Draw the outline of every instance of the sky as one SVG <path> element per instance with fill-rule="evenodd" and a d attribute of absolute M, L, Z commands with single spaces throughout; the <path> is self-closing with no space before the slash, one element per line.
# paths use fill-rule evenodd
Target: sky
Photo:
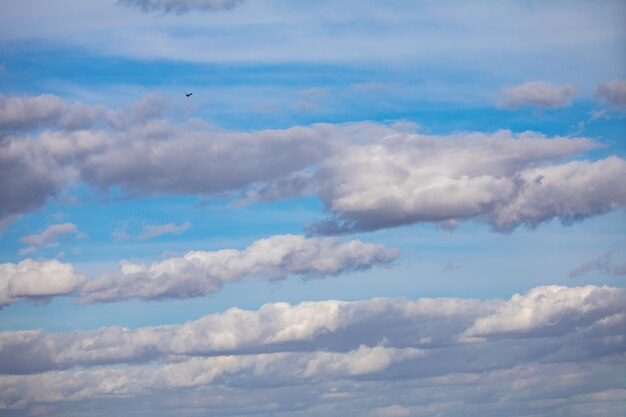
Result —
<path fill-rule="evenodd" d="M 8 0 L 0 2 L 0 414 L 8 416 L 295 416 L 300 417 L 613 416 L 626 414 L 626 2 L 619 0 L 392 1 L 182 0 Z"/>

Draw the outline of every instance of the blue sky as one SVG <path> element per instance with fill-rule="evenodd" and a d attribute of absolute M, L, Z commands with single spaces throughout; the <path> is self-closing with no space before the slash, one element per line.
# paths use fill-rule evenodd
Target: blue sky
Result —
<path fill-rule="evenodd" d="M 494 2 L 209 0 L 8 1 L 0 3 L 0 407 L 3 415 L 146 415 L 381 416 L 529 415 L 612 416 L 624 411 L 626 235 L 626 4 L 621 1 Z"/>

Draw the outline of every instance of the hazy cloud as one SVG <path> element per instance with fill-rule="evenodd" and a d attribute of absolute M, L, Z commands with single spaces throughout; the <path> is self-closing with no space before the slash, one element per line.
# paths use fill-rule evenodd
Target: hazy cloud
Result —
<path fill-rule="evenodd" d="M 0 308 L 4 306 L 23 299 L 37 300 L 41 301 L 54 296 L 71 294 L 78 290 L 85 280 L 83 276 L 76 273 L 71 265 L 54 260 L 44 261 L 39 261 L 27 259 L 16 264 L 12 263 L 6 263 L 0 264 Z"/>
<path fill-rule="evenodd" d="M 245 0 L 118 0 L 123 4 L 130 6 L 136 7 L 145 12 L 165 12 L 163 13 L 173 12 L 177 14 L 182 14 L 191 11 L 215 11 L 231 9 L 241 4 Z"/>
<path fill-rule="evenodd" d="M 391 262 L 398 256 L 398 252 L 381 246 L 355 241 L 340 243 L 331 239 L 315 239 L 292 235 L 282 235 L 256 241 L 244 250 L 226 249 L 212 252 L 196 251 L 189 252 L 181 257 L 175 257 L 149 265 L 121 262 L 119 274 L 107 274 L 86 283 L 82 289 L 81 300 L 86 302 L 97 301 L 113 301 L 136 297 L 146 299 L 173 298 L 183 298 L 199 296 L 220 290 L 224 284 L 238 281 L 245 278 L 256 277 L 272 280 L 284 279 L 288 275 L 292 274 L 310 277 L 321 277 L 335 275 L 348 271 L 366 269 L 378 264 L 385 264 Z"/>
<path fill-rule="evenodd" d="M 29 235 L 21 238 L 20 241 L 30 246 L 19 251 L 20 256 L 34 251 L 43 246 L 48 246 L 57 243 L 61 236 L 71 234 L 78 234 L 78 230 L 75 224 L 71 223 L 63 223 L 49 226 L 40 233 L 39 234 Z"/>
<path fill-rule="evenodd" d="M 174 223 L 170 223 L 159 225 L 144 224 L 141 229 L 138 235 L 133 235 L 129 234 L 127 225 L 117 228 L 112 232 L 111 236 L 118 240 L 126 240 L 131 239 L 146 240 L 169 234 L 179 235 L 187 231 L 191 226 L 191 222 L 185 222 L 178 225 Z"/>
<path fill-rule="evenodd" d="M 594 97 L 605 105 L 612 108 L 619 109 L 626 107 L 626 80 L 617 80 L 600 84 L 596 89 L 594 93 Z"/>
<path fill-rule="evenodd" d="M 577 88 L 571 84 L 557 85 L 541 81 L 525 82 L 518 86 L 507 88 L 501 91 L 501 95 L 500 106 L 506 108 L 515 108 L 529 106 L 534 106 L 548 108 L 564 107 L 570 104 L 572 99 L 577 92 Z"/>
<path fill-rule="evenodd" d="M 626 265 L 620 266 L 616 266 L 612 260 L 614 252 L 612 251 L 608 251 L 597 258 L 596 258 L 577 267 L 569 272 L 569 277 L 580 277 L 592 273 L 598 273 L 608 275 L 626 275 Z"/>

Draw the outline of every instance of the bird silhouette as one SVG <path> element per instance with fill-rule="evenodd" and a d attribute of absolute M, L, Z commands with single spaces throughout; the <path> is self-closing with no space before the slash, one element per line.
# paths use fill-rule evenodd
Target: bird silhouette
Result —
<path fill-rule="evenodd" d="M 190 97 L 193 93 L 185 93 L 186 97 Z"/>

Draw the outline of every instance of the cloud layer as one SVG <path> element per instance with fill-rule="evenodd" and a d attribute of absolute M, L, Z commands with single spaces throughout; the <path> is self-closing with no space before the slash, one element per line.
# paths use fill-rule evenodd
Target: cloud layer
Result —
<path fill-rule="evenodd" d="M 571 403 L 581 404 L 581 410 L 569 415 L 582 415 L 602 398 L 606 401 L 598 415 L 610 415 L 612 402 L 624 398 L 619 387 L 624 368 L 620 358 L 625 350 L 626 296 L 623 289 L 590 286 L 574 288 L 553 286 L 536 288 L 505 301 L 487 301 L 456 299 L 377 299 L 355 302 L 326 301 L 302 303 L 294 306 L 284 303 L 268 304 L 253 312 L 234 308 L 184 324 L 132 329 L 113 327 L 96 330 L 46 334 L 42 330 L 0 333 L 0 390 L 4 411 L 18 413 L 45 405 L 68 411 L 88 401 L 92 407 L 100 400 L 119 409 L 130 398 L 143 410 L 174 407 L 167 412 L 186 409 L 185 399 L 197 398 L 198 414 L 211 409 L 212 415 L 227 415 L 230 404 L 198 393 L 218 393 L 227 388 L 230 402 L 246 395 L 247 401 L 238 404 L 240 414 L 246 415 L 248 410 L 267 415 L 273 412 L 294 410 L 289 398 L 298 398 L 300 414 L 307 416 L 319 415 L 318 404 L 335 405 L 329 415 L 380 415 L 396 410 L 423 411 L 436 406 L 440 416 L 457 415 L 460 408 L 467 407 L 466 415 L 502 415 L 516 407 L 546 416 L 561 412 Z M 277 401 L 275 408 L 262 411 L 268 396 Z M 506 397 L 515 385 L 520 404 Z M 265 387 L 259 396 L 249 389 Z M 467 395 L 470 386 L 475 395 Z"/>
<path fill-rule="evenodd" d="M 299 275 L 312 278 L 336 275 L 348 271 L 367 269 L 373 266 L 392 262 L 398 255 L 398 251 L 389 249 L 382 246 L 355 241 L 340 243 L 331 239 L 316 239 L 293 235 L 280 235 L 256 241 L 244 250 L 226 249 L 212 252 L 200 251 L 191 251 L 180 257 L 176 257 L 148 265 L 125 262 L 121 262 L 119 274 L 106 274 L 88 282 L 82 287 L 81 300 L 86 302 L 99 301 L 113 301 L 136 297 L 146 299 L 177 298 L 195 297 L 218 291 L 226 284 L 253 277 L 275 280 L 283 279 L 290 275 Z"/>
<path fill-rule="evenodd" d="M 158 118 L 163 106 L 158 96 L 149 96 L 123 110 L 103 110 L 104 118 L 87 129 L 77 130 L 60 129 L 57 121 L 51 123 L 52 129 L 26 136 L 21 133 L 11 134 L 0 143 L 1 172 L 7 180 L 0 187 L 0 217 L 4 220 L 41 207 L 49 199 L 78 184 L 86 184 L 104 193 L 118 188 L 128 197 L 159 195 L 244 195 L 237 203 L 268 201 L 317 193 L 331 216 L 325 221 L 310 228 L 311 232 L 336 233 L 377 229 L 421 222 L 435 222 L 451 226 L 463 220 L 485 221 L 501 232 L 523 225 L 534 226 L 555 217 L 566 223 L 623 207 L 626 203 L 626 186 L 621 179 L 626 173 L 626 162 L 614 156 L 594 162 L 583 160 L 566 162 L 602 145 L 588 138 L 548 137 L 535 133 L 514 134 L 508 131 L 499 131 L 492 134 L 461 133 L 444 136 L 412 134 L 401 128 L 376 123 L 324 124 L 251 132 L 232 132 L 171 123 Z M 20 120 L 13 112 L 6 112 L 5 120 Z M 25 106 L 39 106 L 35 102 L 26 100 Z M 19 176 L 9 175 L 15 171 L 24 172 Z"/>

